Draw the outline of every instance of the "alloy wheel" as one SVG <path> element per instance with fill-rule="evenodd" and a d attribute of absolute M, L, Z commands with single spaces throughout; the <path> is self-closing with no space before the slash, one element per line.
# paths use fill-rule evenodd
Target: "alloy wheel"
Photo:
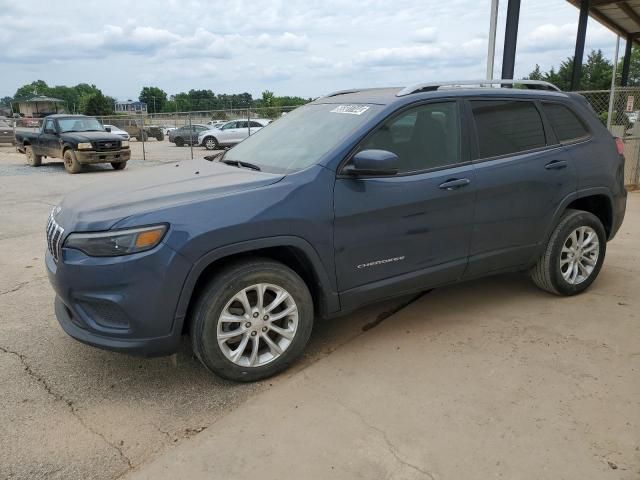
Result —
<path fill-rule="evenodd" d="M 560 258 L 560 270 L 564 280 L 570 284 L 575 285 L 582 283 L 591 275 L 596 266 L 600 251 L 600 246 L 598 236 L 594 229 L 588 226 L 581 226 L 572 231 L 568 236 L 565 241 L 562 248 Z"/>
<path fill-rule="evenodd" d="M 283 355 L 294 339 L 298 325 L 298 308 L 291 294 L 281 287 L 273 284 L 259 283 L 245 288 L 235 294 L 224 307 L 217 322 L 217 339 L 219 346 L 226 358 L 238 365 L 245 367 L 258 367 L 268 364 Z"/>

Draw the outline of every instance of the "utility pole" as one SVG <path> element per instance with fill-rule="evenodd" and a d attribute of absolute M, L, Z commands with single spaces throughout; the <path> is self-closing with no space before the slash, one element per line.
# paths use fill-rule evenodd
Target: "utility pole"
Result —
<path fill-rule="evenodd" d="M 490 20 L 490 24 L 488 46 L 487 66 L 486 79 L 489 80 L 493 79 L 494 67 L 495 50 L 496 36 L 498 12 L 499 0 L 491 0 Z"/>

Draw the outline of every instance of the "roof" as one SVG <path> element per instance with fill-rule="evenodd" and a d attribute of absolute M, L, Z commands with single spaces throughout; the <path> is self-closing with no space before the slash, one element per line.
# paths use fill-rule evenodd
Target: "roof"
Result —
<path fill-rule="evenodd" d="M 640 0 L 628 0 L 624 1 L 616 0 L 591 0 L 589 8 L 589 16 L 597 21 L 615 33 L 625 38 L 630 34 L 633 38 L 634 43 L 640 44 Z M 580 9 L 581 0 L 566 0 L 571 4 Z"/>
<path fill-rule="evenodd" d="M 28 99 L 24 100 L 19 100 L 18 103 L 64 103 L 64 100 L 59 99 L 42 95 L 34 95 L 34 96 Z"/>
<path fill-rule="evenodd" d="M 138 104 L 146 105 L 146 102 L 142 102 L 137 100 L 127 100 L 125 101 L 116 101 L 117 104 L 131 105 Z"/>

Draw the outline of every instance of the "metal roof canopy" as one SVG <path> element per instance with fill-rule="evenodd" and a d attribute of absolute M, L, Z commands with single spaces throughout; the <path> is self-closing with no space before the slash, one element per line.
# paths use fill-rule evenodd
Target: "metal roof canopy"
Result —
<path fill-rule="evenodd" d="M 626 86 L 628 82 L 631 50 L 633 44 L 640 44 L 640 0 L 566 0 L 571 4 L 580 9 L 580 13 L 576 43 L 571 90 L 579 89 L 579 83 L 583 57 L 587 23 L 588 16 L 593 18 L 607 28 L 626 40 L 626 45 L 621 76 L 621 86 Z"/>
<path fill-rule="evenodd" d="M 593 18 L 613 32 L 626 39 L 630 36 L 636 44 L 640 44 L 640 0 L 589 0 L 589 16 Z M 581 0 L 566 0 L 571 4 L 580 9 L 582 4 Z"/>

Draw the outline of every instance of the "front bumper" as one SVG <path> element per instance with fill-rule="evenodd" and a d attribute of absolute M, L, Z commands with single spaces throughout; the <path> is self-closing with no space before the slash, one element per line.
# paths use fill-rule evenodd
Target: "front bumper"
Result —
<path fill-rule="evenodd" d="M 76 151 L 76 157 L 79 163 L 84 164 L 106 163 L 117 162 L 125 162 L 129 160 L 131 155 L 131 152 L 129 148 L 116 151 L 101 152 L 93 151 L 84 151 L 80 150 Z"/>
<path fill-rule="evenodd" d="M 45 261 L 50 282 L 56 292 L 55 309 L 56 317 L 65 332 L 81 342 L 104 349 L 146 356 L 168 355 L 175 352 L 179 346 L 184 318 L 175 316 L 179 295 L 189 269 L 187 262 L 163 243 L 151 251 L 120 257 L 89 257 L 79 251 L 63 248 L 58 263 L 47 250 Z"/>

